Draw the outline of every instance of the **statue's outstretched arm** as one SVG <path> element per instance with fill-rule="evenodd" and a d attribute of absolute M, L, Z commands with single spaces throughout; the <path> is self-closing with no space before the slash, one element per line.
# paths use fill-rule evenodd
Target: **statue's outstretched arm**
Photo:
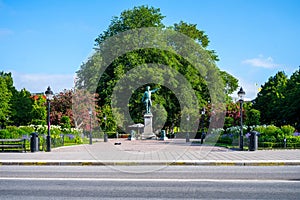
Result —
<path fill-rule="evenodd" d="M 153 93 L 157 91 L 158 90 L 160 89 L 158 88 L 154 88 L 156 89 L 151 90 L 151 93 Z"/>

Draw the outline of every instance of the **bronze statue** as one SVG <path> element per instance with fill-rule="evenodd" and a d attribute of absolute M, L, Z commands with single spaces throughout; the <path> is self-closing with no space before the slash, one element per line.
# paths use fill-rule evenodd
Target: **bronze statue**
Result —
<path fill-rule="evenodd" d="M 146 89 L 142 98 L 142 102 L 145 104 L 146 108 L 146 114 L 151 114 L 151 108 L 152 104 L 151 97 L 151 93 L 157 92 L 156 91 L 160 88 L 158 88 L 151 90 L 150 91 L 150 86 L 147 86 Z"/>

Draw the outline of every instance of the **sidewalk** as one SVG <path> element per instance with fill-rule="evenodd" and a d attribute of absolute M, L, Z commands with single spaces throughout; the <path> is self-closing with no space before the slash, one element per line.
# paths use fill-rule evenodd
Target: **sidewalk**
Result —
<path fill-rule="evenodd" d="M 274 165 L 300 165 L 300 150 L 269 150 L 247 151 L 236 151 L 224 148 L 190 143 L 186 143 L 184 139 L 177 139 L 164 141 L 156 140 L 139 140 L 131 141 L 124 139 L 113 139 L 106 142 L 94 142 L 93 145 L 81 145 L 57 148 L 53 148 L 51 152 L 4 153 L 0 153 L 0 165 L 78 165 L 76 166 L 87 165 L 161 165 L 218 165 L 259 166 L 263 165 L 267 166 Z M 121 142 L 121 145 L 115 145 L 116 142 Z"/>

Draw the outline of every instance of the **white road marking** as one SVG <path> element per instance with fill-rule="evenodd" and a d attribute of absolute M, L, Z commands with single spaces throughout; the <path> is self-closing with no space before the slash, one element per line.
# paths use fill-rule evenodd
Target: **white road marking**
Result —
<path fill-rule="evenodd" d="M 129 178 L 48 178 L 18 177 L 0 177 L 0 180 L 11 180 L 38 181 L 103 181 L 124 182 L 130 181 L 137 182 L 229 182 L 238 183 L 236 182 L 242 183 L 240 182 L 247 183 L 299 183 L 300 181 L 294 180 L 288 180 L 268 179 L 263 180 L 253 179 L 155 179 L 143 178 L 139 179 Z"/>

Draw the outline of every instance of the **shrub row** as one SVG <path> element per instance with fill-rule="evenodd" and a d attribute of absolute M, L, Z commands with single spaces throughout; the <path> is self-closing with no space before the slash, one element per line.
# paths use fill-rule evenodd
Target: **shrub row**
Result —
<path fill-rule="evenodd" d="M 6 129 L 1 129 L 0 132 L 0 138 L 3 139 L 21 138 L 30 139 L 30 134 L 34 132 L 37 132 L 39 136 L 40 142 L 42 145 L 45 141 L 45 138 L 47 134 L 48 129 L 47 126 L 43 125 L 37 125 L 35 126 L 32 125 L 28 126 L 22 126 L 18 127 L 14 126 L 7 126 Z M 62 128 L 59 126 L 53 126 L 52 124 L 50 128 L 51 132 L 51 138 L 54 142 L 57 141 L 61 140 L 65 143 L 73 143 L 80 144 L 83 142 L 82 137 L 82 131 L 78 129 L 71 128 L 65 129 L 67 128 Z"/>
<path fill-rule="evenodd" d="M 258 143 L 259 147 L 272 148 L 282 147 L 293 148 L 300 148 L 300 136 L 296 136 L 294 135 L 295 131 L 295 128 L 289 125 L 285 125 L 281 127 L 277 127 L 273 125 L 263 125 L 259 126 L 253 126 L 249 127 L 245 126 L 243 128 L 243 132 L 245 136 L 246 134 L 249 129 L 252 130 L 259 132 L 260 134 L 258 138 Z M 218 129 L 213 129 L 210 134 L 213 135 L 218 138 L 217 142 L 219 143 L 231 145 L 234 141 L 238 141 L 237 138 L 239 138 L 240 130 L 240 126 L 234 126 L 236 127 L 231 127 L 226 129 L 226 130 L 220 128 Z"/>

